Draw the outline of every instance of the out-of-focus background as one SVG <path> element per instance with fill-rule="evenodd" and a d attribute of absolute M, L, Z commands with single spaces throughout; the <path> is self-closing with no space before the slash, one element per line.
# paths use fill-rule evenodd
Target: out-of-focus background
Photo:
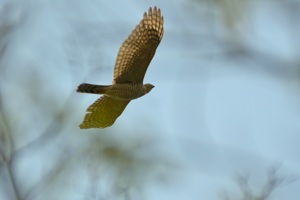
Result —
<path fill-rule="evenodd" d="M 1 0 L 0 5 L 0 200 L 56 200 L 133 199 L 196 200 L 200 199 L 215 200 L 300 200 L 300 67 L 300 0 L 193 0 L 163 1 L 43 0 Z M 80 83 L 111 84 L 114 61 L 119 47 L 149 8 L 155 5 L 160 8 L 165 20 L 164 37 L 146 74 L 145 81 L 156 86 L 149 94 L 131 102 L 111 128 L 80 130 L 78 126 L 84 117 L 86 108 L 99 97 L 94 95 L 76 93 L 76 88 Z"/>

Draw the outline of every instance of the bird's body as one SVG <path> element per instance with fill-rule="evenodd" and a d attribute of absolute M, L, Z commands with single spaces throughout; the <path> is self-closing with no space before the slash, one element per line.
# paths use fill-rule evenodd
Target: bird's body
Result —
<path fill-rule="evenodd" d="M 150 84 L 144 84 L 146 85 L 140 84 L 115 84 L 106 86 L 89 84 L 84 83 L 79 86 L 77 90 L 78 91 L 82 93 L 105 94 L 103 95 L 119 100 L 132 100 L 140 97 L 144 95 L 149 92 L 154 86 Z"/>
<path fill-rule="evenodd" d="M 88 107 L 87 112 L 80 128 L 104 128 L 112 125 L 121 114 L 129 102 L 146 94 L 151 91 L 154 86 L 150 84 L 143 84 L 143 80 L 147 69 L 163 36 L 163 18 L 161 15 L 160 9 L 150 7 L 147 15 L 145 11 L 143 18 L 128 37 L 122 44 L 119 50 L 115 64 L 113 75 L 112 85 L 96 85 L 85 83 L 78 86 L 77 91 L 82 93 L 103 94 L 98 100 Z"/>

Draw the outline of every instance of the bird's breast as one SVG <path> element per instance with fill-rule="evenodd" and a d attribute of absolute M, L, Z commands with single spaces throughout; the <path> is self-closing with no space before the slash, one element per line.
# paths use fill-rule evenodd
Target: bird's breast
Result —
<path fill-rule="evenodd" d="M 109 87 L 110 88 L 106 91 L 105 95 L 109 96 L 115 99 L 122 100 L 132 100 L 140 97 L 144 95 L 146 93 L 142 84 L 114 84 Z"/>

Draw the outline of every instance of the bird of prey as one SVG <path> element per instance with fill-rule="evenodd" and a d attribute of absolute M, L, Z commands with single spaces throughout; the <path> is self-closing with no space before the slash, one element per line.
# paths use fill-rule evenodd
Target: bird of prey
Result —
<path fill-rule="evenodd" d="M 115 63 L 113 75 L 112 85 L 96 85 L 85 83 L 78 86 L 77 91 L 81 93 L 103 94 L 104 95 L 87 108 L 83 122 L 78 126 L 82 129 L 93 128 L 103 128 L 111 126 L 120 115 L 131 100 L 138 98 L 150 92 L 154 86 L 151 84 L 143 84 L 143 80 L 147 69 L 163 36 L 164 29 L 163 28 L 163 17 L 160 10 L 155 6 L 152 10 L 151 6 L 147 12 L 145 12 L 143 18 L 123 43 L 119 49 Z"/>

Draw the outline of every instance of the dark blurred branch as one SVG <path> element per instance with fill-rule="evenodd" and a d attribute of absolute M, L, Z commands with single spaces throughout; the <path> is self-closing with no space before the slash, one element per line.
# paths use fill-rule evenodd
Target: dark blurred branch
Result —
<path fill-rule="evenodd" d="M 27 192 L 24 196 L 24 199 L 32 200 L 33 199 L 38 199 L 38 195 L 43 193 L 48 187 L 54 183 L 61 174 L 66 167 L 67 164 L 69 160 L 65 159 L 65 155 L 61 154 L 61 157 L 57 160 L 57 164 L 55 165 L 54 169 L 49 172 L 44 174 L 44 175 L 37 184 L 28 191 Z"/>
<path fill-rule="evenodd" d="M 14 173 L 14 164 L 13 160 L 14 161 L 13 157 L 7 162 L 6 162 L 9 175 L 11 182 L 15 195 L 15 196 L 17 200 L 21 200 L 22 199 L 21 196 L 20 192 L 17 185 L 17 181 Z"/>
<path fill-rule="evenodd" d="M 278 175 L 278 172 L 281 166 L 280 165 L 270 169 L 268 173 L 268 178 L 262 189 L 258 194 L 253 191 L 253 189 L 257 189 L 258 188 L 253 188 L 249 183 L 249 178 L 250 178 L 249 174 L 237 174 L 237 180 L 236 178 L 237 184 L 241 192 L 241 197 L 238 197 L 238 199 L 245 200 L 266 200 L 270 199 L 271 194 L 280 186 L 284 184 L 289 184 L 298 179 L 294 177 L 293 176 L 290 180 L 290 176 L 287 176 L 283 177 Z M 225 191 L 222 196 L 224 197 L 222 198 L 226 200 L 237 199 L 235 198 L 230 198 L 228 194 L 229 193 Z"/>
<path fill-rule="evenodd" d="M 20 200 L 21 196 L 18 187 L 16 178 L 14 172 L 14 157 L 12 153 L 14 150 L 14 144 L 11 132 L 9 128 L 8 123 L 6 120 L 7 119 L 4 112 L 2 101 L 1 97 L 0 99 L 0 122 L 1 126 L 0 131 L 0 154 L 1 160 L 4 164 L 7 169 L 7 170 L 15 196 L 15 199 Z M 1 91 L 0 89 L 0 93 L 1 95 Z"/>

